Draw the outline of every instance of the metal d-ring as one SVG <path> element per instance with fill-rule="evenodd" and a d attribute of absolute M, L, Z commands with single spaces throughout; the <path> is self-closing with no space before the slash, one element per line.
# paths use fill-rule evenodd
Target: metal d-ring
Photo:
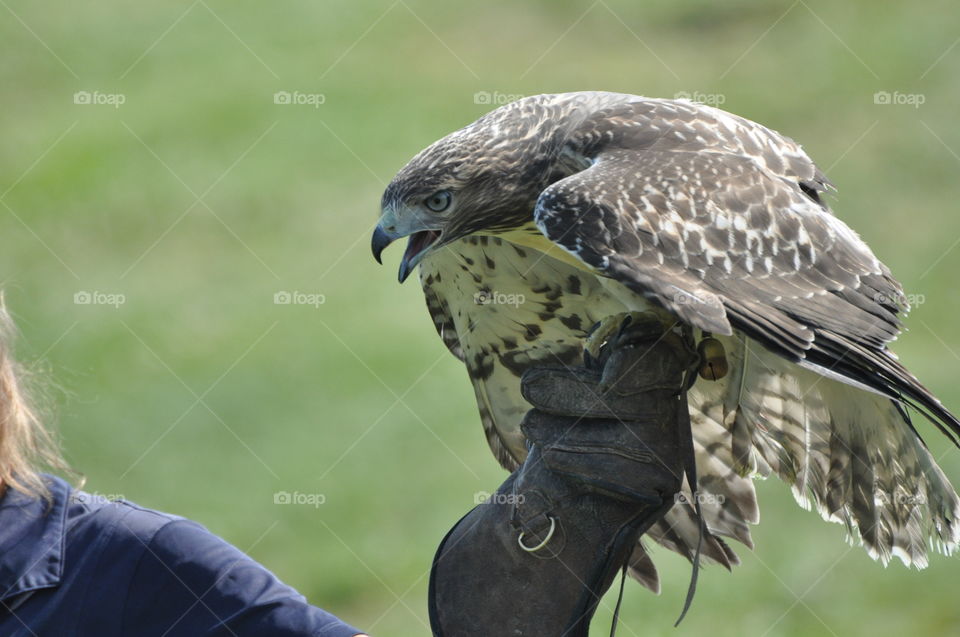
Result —
<path fill-rule="evenodd" d="M 525 531 L 521 531 L 518 537 L 518 544 L 522 550 L 531 553 L 537 552 L 545 547 L 553 537 L 556 529 L 556 519 L 552 516 L 547 516 L 550 521 L 550 526 L 547 535 L 540 543 L 533 547 L 529 547 L 523 543 L 523 539 L 526 533 Z"/>

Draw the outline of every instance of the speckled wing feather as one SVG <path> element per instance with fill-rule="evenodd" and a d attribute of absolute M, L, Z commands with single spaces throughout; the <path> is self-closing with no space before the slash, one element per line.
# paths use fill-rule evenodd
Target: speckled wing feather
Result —
<path fill-rule="evenodd" d="M 855 382 L 895 398 L 904 397 L 931 416 L 949 437 L 960 433 L 960 423 L 884 348 L 900 331 L 898 312 L 907 306 L 900 286 L 856 234 L 830 213 L 820 196 L 827 182 L 798 146 L 773 131 L 718 110 L 674 101 L 640 100 L 597 111 L 570 136 L 570 152 L 584 157 L 591 166 L 546 188 L 536 204 L 535 221 L 544 234 L 605 275 L 614 278 L 666 308 L 690 324 L 712 332 L 730 334 L 734 326 L 785 357 L 823 373 Z"/>

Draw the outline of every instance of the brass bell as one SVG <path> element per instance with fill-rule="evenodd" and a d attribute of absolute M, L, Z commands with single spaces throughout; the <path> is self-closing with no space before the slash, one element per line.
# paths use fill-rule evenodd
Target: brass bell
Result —
<path fill-rule="evenodd" d="M 705 380 L 716 381 L 726 376 L 729 370 L 729 365 L 727 360 L 724 346 L 720 341 L 712 337 L 706 337 L 699 342 L 697 348 L 701 358 L 701 365 L 699 369 L 699 376 Z"/>

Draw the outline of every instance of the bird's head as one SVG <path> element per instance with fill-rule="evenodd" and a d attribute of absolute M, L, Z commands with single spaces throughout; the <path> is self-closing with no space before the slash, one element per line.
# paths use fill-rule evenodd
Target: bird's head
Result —
<path fill-rule="evenodd" d="M 558 121 L 549 117 L 542 103 L 544 95 L 511 103 L 495 110 L 470 125 L 439 140 L 422 151 L 397 173 L 384 192 L 381 204 L 381 216 L 372 238 L 372 252 L 379 263 L 383 249 L 398 239 L 408 237 L 407 247 L 400 264 L 399 279 L 402 283 L 419 262 L 434 250 L 470 234 L 497 234 L 519 227 L 532 220 L 533 209 L 540 191 L 558 178 L 555 167 L 559 153 Z"/>

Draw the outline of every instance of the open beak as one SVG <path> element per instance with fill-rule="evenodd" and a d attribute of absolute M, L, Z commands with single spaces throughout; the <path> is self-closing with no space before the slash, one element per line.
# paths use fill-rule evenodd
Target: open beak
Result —
<path fill-rule="evenodd" d="M 422 230 L 410 234 L 407 245 L 400 264 L 398 275 L 399 282 L 403 283 L 429 249 L 436 243 L 440 236 L 440 232 L 436 230 Z M 371 248 L 373 255 L 377 262 L 382 264 L 381 254 L 386 247 L 401 237 L 392 234 L 379 225 L 374 230 L 371 242 Z"/>

